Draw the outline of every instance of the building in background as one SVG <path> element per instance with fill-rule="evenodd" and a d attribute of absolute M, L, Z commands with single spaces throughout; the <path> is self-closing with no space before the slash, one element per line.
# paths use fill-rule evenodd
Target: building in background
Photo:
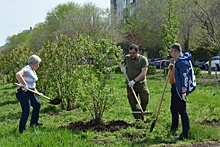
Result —
<path fill-rule="evenodd" d="M 130 14 L 129 12 L 130 15 L 134 14 L 134 12 L 137 6 L 140 2 L 142 0 L 110 0 L 110 5 L 111 3 L 110 9 L 111 7 L 111 12 L 113 19 L 117 21 L 118 23 L 122 21 L 123 22 L 125 22 L 125 18 L 128 13 L 129 10 Z"/>

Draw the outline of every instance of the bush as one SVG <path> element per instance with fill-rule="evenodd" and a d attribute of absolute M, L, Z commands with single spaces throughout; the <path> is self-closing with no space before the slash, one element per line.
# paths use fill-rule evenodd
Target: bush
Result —
<path fill-rule="evenodd" d="M 148 69 L 147 74 L 150 75 L 156 74 L 156 66 L 148 66 Z"/>
<path fill-rule="evenodd" d="M 114 65 L 113 68 L 114 72 L 117 73 L 122 73 L 120 67 L 118 65 Z"/>
<path fill-rule="evenodd" d="M 194 74 L 197 76 L 201 73 L 201 69 L 197 67 L 194 67 Z"/>

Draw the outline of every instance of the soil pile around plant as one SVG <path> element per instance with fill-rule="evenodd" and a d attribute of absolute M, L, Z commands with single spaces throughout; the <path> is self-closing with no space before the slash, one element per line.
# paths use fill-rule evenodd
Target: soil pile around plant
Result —
<path fill-rule="evenodd" d="M 84 132 L 88 131 L 86 130 L 90 130 L 99 131 L 97 132 L 103 131 L 114 132 L 121 129 L 125 129 L 132 126 L 133 125 L 126 122 L 119 120 L 112 120 L 114 121 L 110 121 L 105 124 L 103 123 L 98 123 L 94 121 L 90 121 L 88 122 L 80 121 L 68 123 L 70 124 L 66 126 L 61 126 L 61 128 L 68 128 L 68 129 L 73 131 L 76 130 L 80 130 Z"/>

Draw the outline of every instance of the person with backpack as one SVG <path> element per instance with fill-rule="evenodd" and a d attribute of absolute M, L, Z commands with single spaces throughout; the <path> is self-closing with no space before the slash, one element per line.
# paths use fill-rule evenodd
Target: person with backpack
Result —
<path fill-rule="evenodd" d="M 170 46 L 170 54 L 173 59 L 174 57 L 174 65 L 171 72 L 170 76 L 171 90 L 171 104 L 170 108 L 172 117 L 171 132 L 171 133 L 175 133 L 178 130 L 179 116 L 180 113 L 182 124 L 182 132 L 179 136 L 175 136 L 175 138 L 179 140 L 188 139 L 188 137 L 190 133 L 190 123 L 186 107 L 186 96 L 190 93 L 195 90 L 196 86 L 196 81 L 193 68 L 191 61 L 192 57 L 192 56 L 189 52 L 182 53 L 182 49 L 179 43 L 175 43 Z"/>

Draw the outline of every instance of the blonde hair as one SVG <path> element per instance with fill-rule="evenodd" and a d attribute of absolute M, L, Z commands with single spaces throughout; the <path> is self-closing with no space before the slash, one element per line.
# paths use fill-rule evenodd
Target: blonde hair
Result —
<path fill-rule="evenodd" d="M 179 43 L 175 43 L 171 45 L 170 48 L 170 49 L 177 50 L 177 52 L 182 52 L 182 49 L 180 44 Z"/>

